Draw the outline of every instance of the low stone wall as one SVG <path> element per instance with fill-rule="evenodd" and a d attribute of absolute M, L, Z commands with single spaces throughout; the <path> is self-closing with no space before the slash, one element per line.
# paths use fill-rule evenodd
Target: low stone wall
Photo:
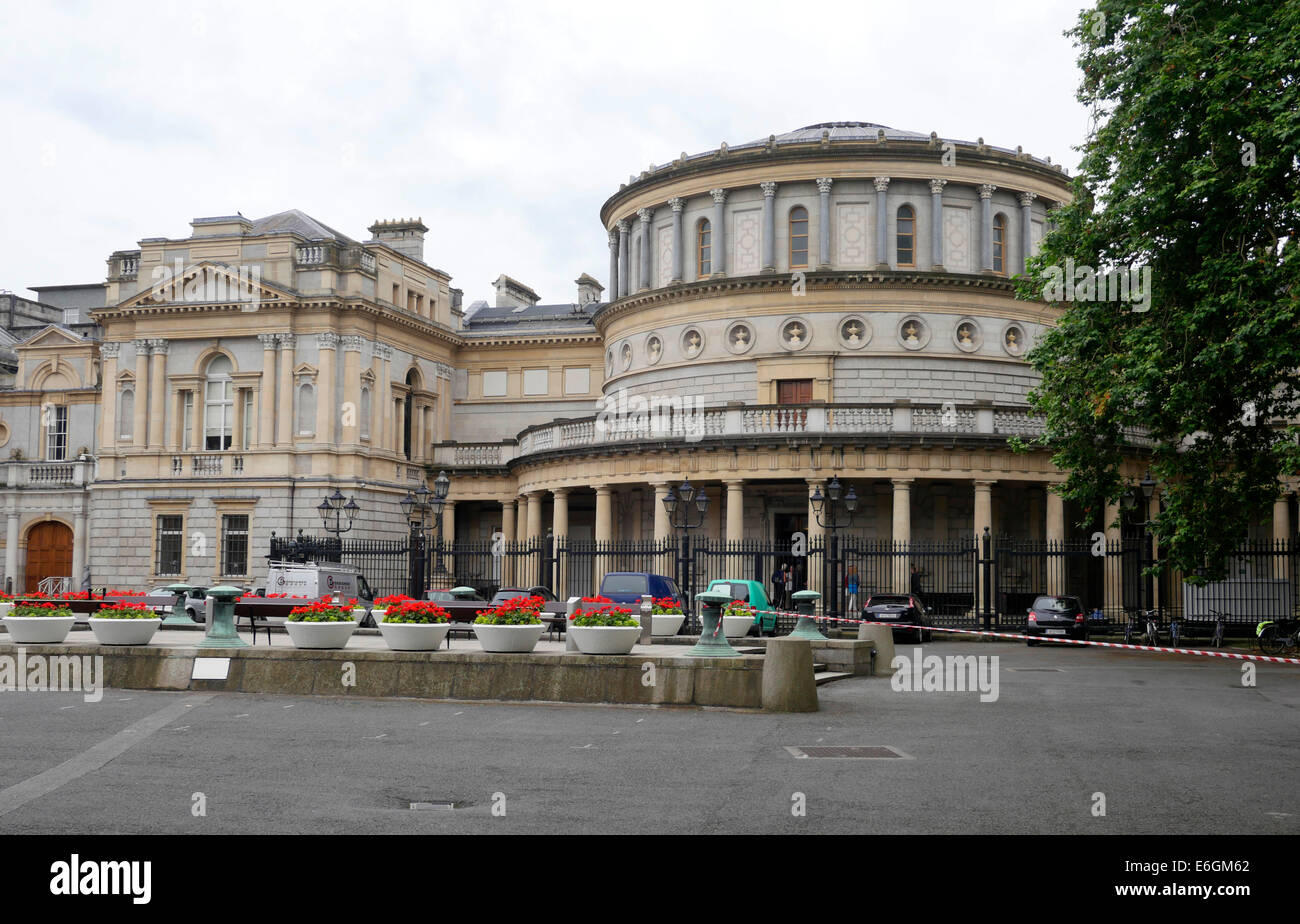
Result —
<path fill-rule="evenodd" d="M 179 647 L 64 645 L 23 645 L 28 656 L 103 655 L 104 686 L 117 689 L 180 690 L 343 696 L 701 706 L 759 709 L 762 705 L 762 657 L 692 658 L 669 656 L 595 656 L 569 653 L 491 654 L 480 652 L 413 652 L 350 650 L 257 649 L 207 650 Z M 195 658 L 230 657 L 229 672 L 224 680 L 191 680 Z M 17 646 L 0 643 L 0 654 L 15 655 Z"/>
<path fill-rule="evenodd" d="M 828 671 L 848 673 L 856 675 L 871 675 L 873 671 L 873 655 L 876 649 L 876 642 L 872 640 L 850 640 L 830 639 L 822 642 L 812 641 L 812 653 L 814 661 L 825 666 Z"/>

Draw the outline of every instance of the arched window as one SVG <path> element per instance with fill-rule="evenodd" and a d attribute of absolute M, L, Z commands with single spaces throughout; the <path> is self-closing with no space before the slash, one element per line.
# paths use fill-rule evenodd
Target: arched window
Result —
<path fill-rule="evenodd" d="M 126 388 L 121 391 L 119 406 L 118 439 L 123 440 L 133 439 L 134 398 L 133 388 Z"/>
<path fill-rule="evenodd" d="M 1001 273 L 1005 272 L 1006 217 L 1000 213 L 993 218 L 992 239 L 992 268 L 994 272 Z"/>
<path fill-rule="evenodd" d="M 206 450 L 222 450 L 230 448 L 232 437 L 233 413 L 233 397 L 231 373 L 233 368 L 230 359 L 224 355 L 217 355 L 209 361 L 205 375 L 204 432 Z"/>
<path fill-rule="evenodd" d="M 809 218 L 807 210 L 801 205 L 791 210 L 789 214 L 789 268 L 803 268 L 808 266 Z"/>
<path fill-rule="evenodd" d="M 702 278 L 711 274 L 711 224 L 709 220 L 705 219 L 700 221 L 697 231 L 697 275 Z"/>
<path fill-rule="evenodd" d="M 305 382 L 298 388 L 298 422 L 297 429 L 300 436 L 310 435 L 314 433 L 316 410 L 315 390 L 312 384 Z"/>
<path fill-rule="evenodd" d="M 897 217 L 896 237 L 897 245 L 897 265 L 910 267 L 915 265 L 916 222 L 915 213 L 911 206 L 905 205 L 898 208 Z"/>

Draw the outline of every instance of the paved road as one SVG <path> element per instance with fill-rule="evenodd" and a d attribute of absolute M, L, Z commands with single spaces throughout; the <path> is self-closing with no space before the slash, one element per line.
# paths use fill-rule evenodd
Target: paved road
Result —
<path fill-rule="evenodd" d="M 819 714 L 786 715 L 648 708 L 494 704 L 108 691 L 100 703 L 86 703 L 78 693 L 0 693 L 0 832 L 68 833 L 787 832 L 1300 833 L 1300 740 L 1300 668 L 1260 665 L 1254 688 L 1242 686 L 1240 663 L 1084 649 L 950 642 L 925 646 L 928 653 L 1000 656 L 997 702 L 981 702 L 975 693 L 897 693 L 885 678 L 848 679 L 823 688 Z M 795 759 L 784 748 L 803 745 L 886 745 L 909 756 L 891 760 Z M 410 802 L 461 802 L 457 809 L 410 810 Z M 193 793 L 206 796 L 206 817 L 192 815 Z M 1094 792 L 1106 795 L 1106 815 L 1094 817 Z M 806 797 L 806 816 L 792 814 L 795 792 Z"/>

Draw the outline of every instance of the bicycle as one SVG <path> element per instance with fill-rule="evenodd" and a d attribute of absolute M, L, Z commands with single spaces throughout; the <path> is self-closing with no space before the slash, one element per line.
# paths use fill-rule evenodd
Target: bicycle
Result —
<path fill-rule="evenodd" d="M 1124 644 L 1132 644 L 1134 637 L 1137 633 L 1137 625 L 1139 618 L 1144 620 L 1145 629 L 1139 637 L 1142 645 L 1159 646 L 1159 617 L 1156 608 L 1144 611 L 1138 611 L 1137 616 L 1130 614 L 1125 625 L 1124 636 Z"/>
<path fill-rule="evenodd" d="M 1215 618 L 1215 627 L 1210 642 L 1211 646 L 1215 648 L 1220 648 L 1224 646 L 1225 638 L 1225 624 L 1226 620 L 1231 614 L 1216 610 L 1211 609 L 1206 612 Z"/>
<path fill-rule="evenodd" d="M 1260 622 L 1256 627 L 1257 643 L 1261 651 L 1270 655 L 1277 655 L 1288 649 L 1294 649 L 1300 646 L 1300 623 L 1293 620 Z"/>

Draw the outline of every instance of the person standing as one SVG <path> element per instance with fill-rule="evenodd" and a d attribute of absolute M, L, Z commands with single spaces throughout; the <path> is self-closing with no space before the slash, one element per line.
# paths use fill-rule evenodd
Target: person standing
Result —
<path fill-rule="evenodd" d="M 910 592 L 919 599 L 923 597 L 922 580 L 924 574 L 915 563 L 911 563 L 910 568 Z"/>
<path fill-rule="evenodd" d="M 779 565 L 777 565 L 771 577 L 772 594 L 771 605 L 778 609 L 784 609 L 784 575 L 783 568 Z"/>
<path fill-rule="evenodd" d="M 853 614 L 852 618 L 857 618 L 858 604 L 859 578 L 856 569 L 856 565 L 849 565 L 845 580 L 845 587 L 847 594 L 846 610 L 849 614 Z"/>
<path fill-rule="evenodd" d="M 793 594 L 795 591 L 795 574 L 788 562 L 785 566 L 785 596 L 787 609 L 792 605 Z"/>

